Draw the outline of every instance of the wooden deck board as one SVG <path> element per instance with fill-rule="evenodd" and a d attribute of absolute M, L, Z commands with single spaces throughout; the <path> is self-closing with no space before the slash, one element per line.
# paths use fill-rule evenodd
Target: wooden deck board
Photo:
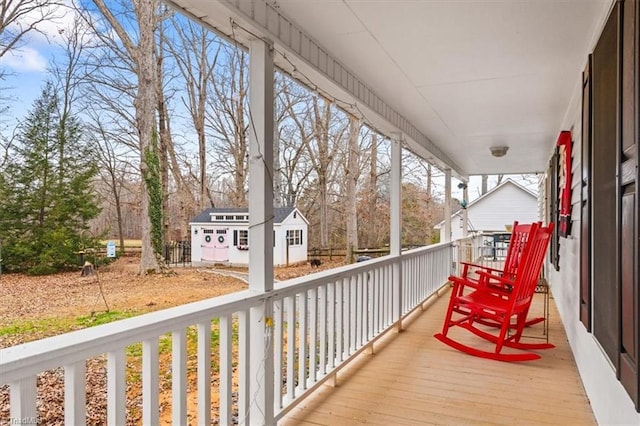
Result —
<path fill-rule="evenodd" d="M 549 340 L 557 346 L 553 349 L 539 351 L 543 359 L 521 363 L 505 363 L 473 357 L 450 348 L 432 337 L 440 330 L 448 298 L 448 292 L 422 313 L 415 314 L 408 320 L 402 333 L 391 332 L 374 346 L 374 354 L 362 354 L 338 374 L 338 387 L 324 385 L 309 398 L 298 405 L 279 422 L 283 425 L 351 425 L 362 424 L 391 425 L 462 424 L 530 425 L 553 424 L 596 425 L 595 419 L 583 388 L 557 312 L 552 301 L 550 308 Z M 543 295 L 537 295 L 532 310 L 533 315 L 542 315 Z M 478 338 L 459 329 L 461 341 L 480 343 Z M 538 324 L 528 332 L 542 338 L 542 325 Z"/>

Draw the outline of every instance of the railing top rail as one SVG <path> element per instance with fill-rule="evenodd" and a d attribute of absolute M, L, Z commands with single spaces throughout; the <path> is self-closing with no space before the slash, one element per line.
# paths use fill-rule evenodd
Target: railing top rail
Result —
<path fill-rule="evenodd" d="M 426 252 L 439 251 L 453 246 L 453 242 L 443 242 L 426 246 L 413 249 L 402 252 L 402 256 L 416 256 L 422 254 Z"/>

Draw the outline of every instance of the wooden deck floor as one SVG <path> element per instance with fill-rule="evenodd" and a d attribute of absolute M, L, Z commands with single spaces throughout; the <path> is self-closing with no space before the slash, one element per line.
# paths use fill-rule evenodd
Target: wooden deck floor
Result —
<path fill-rule="evenodd" d="M 375 345 L 373 354 L 363 354 L 338 374 L 336 387 L 325 385 L 291 411 L 279 424 L 286 425 L 349 425 L 362 424 L 393 425 L 423 425 L 432 424 L 455 425 L 471 424 L 512 425 L 596 425 L 595 419 L 584 391 L 557 312 L 552 297 L 550 305 L 549 339 L 557 348 L 541 351 L 542 359 L 523 363 L 507 363 L 481 359 L 457 351 L 432 338 L 433 334 L 440 331 L 449 293 L 447 292 L 423 312 L 419 312 L 408 319 L 405 331 L 401 333 L 392 332 Z M 537 294 L 532 311 L 542 312 L 544 295 Z M 542 325 L 536 325 L 528 333 L 542 338 Z M 478 341 L 469 332 L 469 341 Z"/>

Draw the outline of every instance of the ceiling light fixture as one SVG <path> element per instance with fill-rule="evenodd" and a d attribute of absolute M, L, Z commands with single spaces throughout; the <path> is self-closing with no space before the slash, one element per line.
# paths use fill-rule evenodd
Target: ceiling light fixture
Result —
<path fill-rule="evenodd" d="M 508 146 L 498 146 L 494 147 L 489 148 L 493 157 L 503 157 L 507 152 L 509 148 Z"/>

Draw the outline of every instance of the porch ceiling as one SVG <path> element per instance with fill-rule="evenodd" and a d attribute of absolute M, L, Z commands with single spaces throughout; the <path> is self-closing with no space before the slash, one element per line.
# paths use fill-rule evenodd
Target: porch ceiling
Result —
<path fill-rule="evenodd" d="M 420 156 L 428 157 L 427 150 L 439 157 L 459 175 L 537 172 L 544 170 L 584 66 L 596 32 L 607 13 L 611 0 L 394 0 L 276 0 L 267 3 L 303 31 L 330 55 L 352 72 L 387 104 L 410 122 L 425 138 L 428 143 L 419 140 L 412 145 Z M 230 18 L 251 23 L 247 16 L 236 16 L 237 5 L 248 0 L 173 0 L 172 3 L 227 34 L 231 34 Z M 314 80 L 314 84 L 330 93 L 336 92 L 303 61 L 288 54 L 288 61 L 296 62 L 296 70 L 307 70 L 304 76 Z M 489 146 L 510 146 L 504 158 L 491 157 Z M 345 100 L 345 94 L 337 93 L 337 99 Z M 280 58 L 281 66 L 291 66 Z"/>

